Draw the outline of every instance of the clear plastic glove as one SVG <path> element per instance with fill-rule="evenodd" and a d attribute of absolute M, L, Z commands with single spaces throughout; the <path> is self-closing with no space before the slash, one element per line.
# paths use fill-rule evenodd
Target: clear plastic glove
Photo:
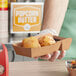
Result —
<path fill-rule="evenodd" d="M 65 56 L 66 52 L 67 51 L 62 50 L 61 51 L 57 51 L 51 54 L 43 55 L 45 56 L 37 57 L 36 60 L 38 58 L 51 61 L 52 62 L 56 60 L 57 59 L 61 59 Z M 42 35 L 50 33 L 53 35 L 57 35 L 56 36 L 58 35 L 55 30 L 50 29 L 46 29 L 46 30 L 41 31 L 39 35 L 41 35 L 42 33 Z"/>

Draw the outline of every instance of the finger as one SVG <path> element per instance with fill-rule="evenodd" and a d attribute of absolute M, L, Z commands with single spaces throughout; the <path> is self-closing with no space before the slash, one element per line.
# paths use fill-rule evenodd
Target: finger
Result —
<path fill-rule="evenodd" d="M 62 59 L 65 55 L 66 53 L 67 52 L 62 50 L 58 58 L 58 59 Z"/>
<path fill-rule="evenodd" d="M 48 55 L 41 56 L 40 59 L 50 59 L 51 58 L 51 54 L 46 54 Z"/>
<path fill-rule="evenodd" d="M 60 53 L 61 52 L 58 51 L 54 52 L 52 56 L 52 57 L 48 60 L 52 62 L 56 60 L 58 57 Z"/>
<path fill-rule="evenodd" d="M 48 54 L 40 57 L 35 57 L 35 59 L 42 58 L 48 58 L 49 57 Z"/>

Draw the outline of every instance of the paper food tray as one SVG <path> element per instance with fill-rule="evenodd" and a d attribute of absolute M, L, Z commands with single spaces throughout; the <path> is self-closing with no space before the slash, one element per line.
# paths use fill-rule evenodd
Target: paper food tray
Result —
<path fill-rule="evenodd" d="M 16 54 L 29 57 L 36 57 L 45 55 L 51 53 L 49 54 L 53 53 L 53 52 L 58 50 L 60 46 L 61 42 L 60 41 L 50 46 L 41 47 L 39 48 L 25 48 L 21 47 L 21 43 L 15 44 L 13 44 L 13 46 L 15 50 Z"/>
<path fill-rule="evenodd" d="M 15 50 L 16 54 L 29 57 L 35 57 L 42 56 L 47 54 L 51 54 L 56 51 L 61 50 L 68 50 L 71 44 L 72 40 L 71 38 L 64 38 L 56 36 L 54 36 L 54 38 L 56 41 L 56 43 L 52 45 L 38 48 L 24 48 L 22 47 L 22 43 L 13 44 L 13 46 Z"/>
<path fill-rule="evenodd" d="M 66 38 L 55 36 L 54 35 L 54 39 L 57 41 L 61 41 L 61 45 L 59 49 L 60 50 L 68 50 L 69 49 L 72 42 L 72 38 Z"/>

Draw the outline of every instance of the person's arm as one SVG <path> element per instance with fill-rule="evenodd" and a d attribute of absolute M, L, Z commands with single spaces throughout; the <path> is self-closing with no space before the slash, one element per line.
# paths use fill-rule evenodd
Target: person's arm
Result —
<path fill-rule="evenodd" d="M 58 35 L 60 31 L 61 27 L 62 26 L 65 15 L 68 5 L 69 0 L 45 0 L 44 11 L 43 25 L 42 30 L 40 33 L 40 34 L 43 33 L 41 34 L 50 33 L 54 35 Z M 40 59 L 48 59 L 49 61 L 53 61 L 57 59 L 62 59 L 65 55 L 66 52 L 63 50 L 60 51 L 62 52 L 58 51 L 54 52 L 53 54 L 49 54 L 44 56 L 41 56 Z"/>
<path fill-rule="evenodd" d="M 69 0 L 45 0 L 44 11 L 43 25 L 42 30 L 47 29 L 53 29 L 54 30 L 59 34 L 61 27 L 62 26 L 65 15 L 68 5 Z"/>

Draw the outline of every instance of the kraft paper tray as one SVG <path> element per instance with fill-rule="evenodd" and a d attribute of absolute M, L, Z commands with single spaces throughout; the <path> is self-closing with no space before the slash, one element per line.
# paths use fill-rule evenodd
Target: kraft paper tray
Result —
<path fill-rule="evenodd" d="M 54 36 L 54 38 L 56 42 L 56 43 L 52 45 L 39 48 L 25 48 L 21 47 L 22 45 L 22 43 L 19 43 L 13 44 L 13 46 L 15 50 L 16 54 L 29 57 L 35 57 L 42 56 L 48 54 L 50 54 L 56 51 L 61 50 L 68 50 L 71 44 L 72 40 L 72 38 L 64 38 L 56 36 Z"/>

